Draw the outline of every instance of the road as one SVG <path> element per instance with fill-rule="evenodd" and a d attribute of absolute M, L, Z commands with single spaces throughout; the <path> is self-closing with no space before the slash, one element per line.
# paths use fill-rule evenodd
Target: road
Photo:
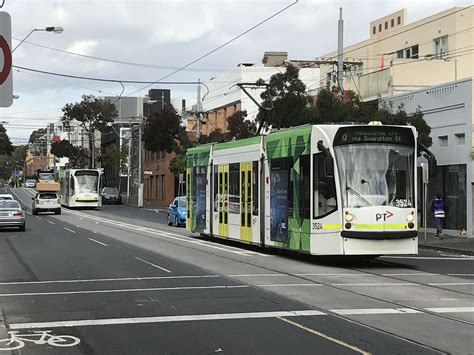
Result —
<path fill-rule="evenodd" d="M 31 216 L 31 189 L 9 189 L 28 209 L 26 232 L 0 230 L 0 305 L 9 338 L 18 337 L 9 345 L 20 347 L 21 354 L 159 354 L 271 354 L 358 354 L 402 354 L 474 353 L 474 257 L 424 251 L 413 257 L 384 257 L 371 261 L 308 257 L 269 251 L 222 241 L 209 240 L 189 233 L 185 229 L 166 226 L 164 214 L 122 206 L 105 206 L 100 210 L 64 210 L 62 215 Z M 0 349 L 8 343 L 0 339 Z"/>

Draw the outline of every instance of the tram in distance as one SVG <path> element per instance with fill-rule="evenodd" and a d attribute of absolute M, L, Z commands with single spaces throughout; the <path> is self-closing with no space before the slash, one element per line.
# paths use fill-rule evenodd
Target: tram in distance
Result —
<path fill-rule="evenodd" d="M 97 208 L 102 206 L 100 193 L 101 179 L 101 169 L 69 169 L 60 172 L 59 180 L 60 184 L 61 205 L 74 208 L 75 207 L 84 207 Z"/>
<path fill-rule="evenodd" d="M 187 230 L 205 235 L 268 247 L 291 250 L 316 255 L 361 255 L 416 254 L 418 250 L 417 223 L 417 166 L 417 130 L 410 126 L 385 126 L 376 121 L 365 125 L 306 125 L 272 132 L 266 135 L 221 143 L 202 145 L 188 150 L 186 161 Z"/>

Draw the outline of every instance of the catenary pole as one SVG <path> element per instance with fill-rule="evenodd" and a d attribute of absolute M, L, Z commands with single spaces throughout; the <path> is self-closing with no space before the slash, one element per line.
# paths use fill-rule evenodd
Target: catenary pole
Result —
<path fill-rule="evenodd" d="M 343 27 L 342 10 L 342 6 L 339 10 L 338 31 L 338 54 L 337 75 L 338 91 L 341 97 L 342 97 L 343 93 Z"/>

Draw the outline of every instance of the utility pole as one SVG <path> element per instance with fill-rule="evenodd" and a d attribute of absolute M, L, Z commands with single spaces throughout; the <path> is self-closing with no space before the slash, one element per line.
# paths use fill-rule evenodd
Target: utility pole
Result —
<path fill-rule="evenodd" d="M 202 110 L 201 103 L 201 90 L 200 79 L 198 79 L 197 91 L 197 95 L 196 114 L 197 125 L 196 128 L 196 138 L 199 139 L 201 134 L 201 114 Z"/>
<path fill-rule="evenodd" d="M 342 6 L 339 10 L 338 31 L 338 56 L 337 71 L 338 93 L 339 91 L 341 98 L 343 95 L 343 60 L 343 27 L 342 10 Z"/>
<path fill-rule="evenodd" d="M 128 140 L 128 149 L 127 168 L 127 202 L 129 205 L 130 193 L 130 181 L 131 165 L 130 167 L 131 161 L 131 129 L 127 132 L 129 133 Z"/>
<path fill-rule="evenodd" d="M 143 170 L 142 153 L 142 132 L 144 119 L 140 116 L 139 121 L 138 152 L 138 197 L 137 206 L 139 207 L 143 207 L 143 183 L 142 179 L 143 173 L 142 168 Z"/>
<path fill-rule="evenodd" d="M 90 138 L 90 140 L 89 144 L 91 148 L 91 168 L 94 169 L 95 167 L 95 148 L 94 135 L 94 130 L 89 134 Z"/>

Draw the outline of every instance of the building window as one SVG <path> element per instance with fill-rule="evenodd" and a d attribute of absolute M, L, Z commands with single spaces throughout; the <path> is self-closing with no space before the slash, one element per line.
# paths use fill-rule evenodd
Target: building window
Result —
<path fill-rule="evenodd" d="M 398 16 L 397 19 L 397 25 L 400 25 L 401 23 L 401 16 Z"/>
<path fill-rule="evenodd" d="M 448 145 L 448 136 L 446 135 L 444 136 L 439 136 L 438 138 L 439 142 L 439 146 L 442 147 L 447 147 Z"/>
<path fill-rule="evenodd" d="M 163 173 L 161 176 L 161 194 L 162 192 L 161 198 L 165 198 L 166 193 L 164 192 L 166 192 L 165 183 L 166 181 L 165 176 Z"/>
<path fill-rule="evenodd" d="M 373 26 L 373 34 L 376 34 L 376 26 Z"/>
<path fill-rule="evenodd" d="M 419 57 L 419 46 L 417 45 L 415 45 L 411 47 L 411 58 L 414 59 L 418 59 Z"/>
<path fill-rule="evenodd" d="M 379 32 L 383 31 L 382 30 L 382 24 L 379 24 Z"/>
<path fill-rule="evenodd" d="M 385 30 L 389 29 L 388 28 L 388 21 L 386 21 L 385 24 Z"/>
<path fill-rule="evenodd" d="M 465 133 L 456 133 L 455 135 L 456 145 L 459 146 L 465 145 Z"/>
<path fill-rule="evenodd" d="M 447 55 L 448 51 L 448 36 L 446 35 L 441 37 L 440 37 L 433 40 L 433 54 L 437 57 L 443 57 Z"/>
<path fill-rule="evenodd" d="M 391 19 L 391 27 L 394 27 L 394 23 L 395 23 L 394 19 Z"/>
<path fill-rule="evenodd" d="M 411 58 L 411 48 L 405 48 L 404 51 L 404 58 L 408 59 Z"/>
<path fill-rule="evenodd" d="M 396 58 L 403 58 L 403 50 L 398 50 L 396 53 Z"/>

